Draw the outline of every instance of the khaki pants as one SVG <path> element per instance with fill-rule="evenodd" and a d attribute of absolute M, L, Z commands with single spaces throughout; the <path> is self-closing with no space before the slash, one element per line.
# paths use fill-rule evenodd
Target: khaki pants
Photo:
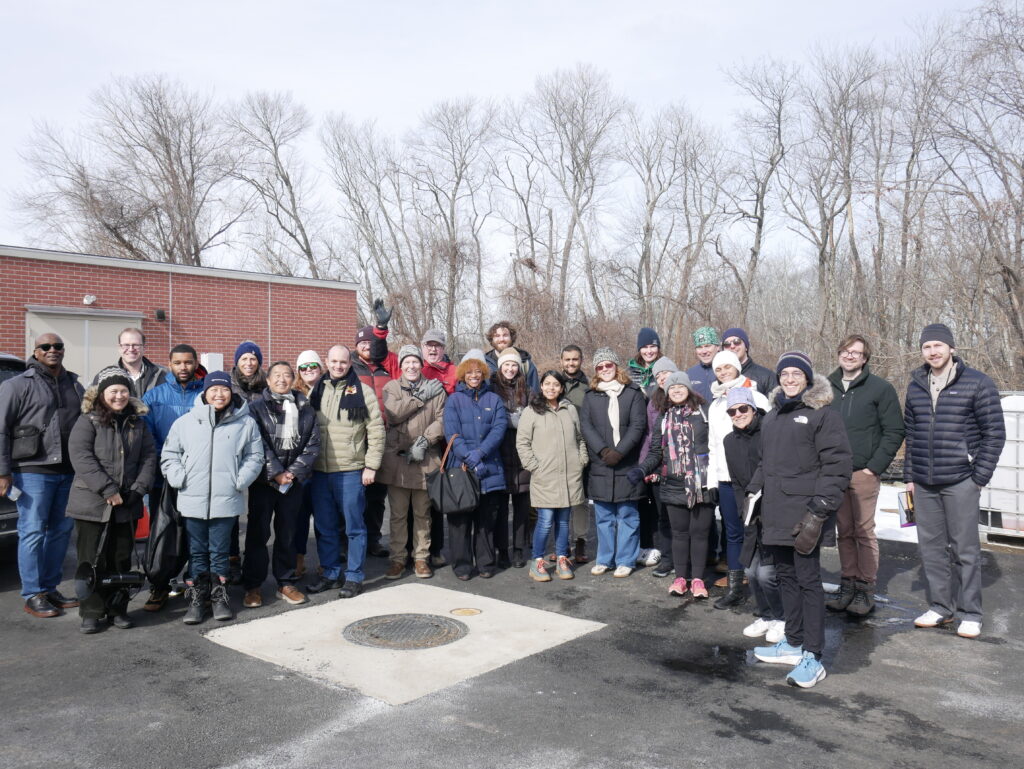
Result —
<path fill-rule="evenodd" d="M 838 539 L 837 543 L 841 566 L 841 577 L 875 583 L 879 562 L 879 551 L 875 530 L 875 514 L 880 485 L 880 477 L 855 470 L 852 475 L 850 486 L 844 494 L 837 516 Z"/>
<path fill-rule="evenodd" d="M 392 560 L 404 563 L 406 558 L 407 532 L 408 525 L 407 514 L 411 505 L 413 517 L 412 533 L 413 537 L 413 559 L 418 560 L 428 560 L 431 540 L 430 534 L 431 526 L 431 509 L 429 497 L 426 490 L 403 488 L 392 485 L 388 487 L 388 500 L 390 508 L 390 527 L 389 542 Z"/>

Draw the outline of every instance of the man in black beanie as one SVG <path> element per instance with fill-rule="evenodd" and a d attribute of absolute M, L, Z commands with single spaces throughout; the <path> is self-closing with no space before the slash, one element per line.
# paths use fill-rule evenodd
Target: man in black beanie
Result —
<path fill-rule="evenodd" d="M 980 636 L 982 620 L 980 541 L 978 531 L 980 490 L 990 482 L 1005 441 L 1005 425 L 997 387 L 987 375 L 966 366 L 956 354 L 953 334 L 946 325 L 939 323 L 926 326 L 919 339 L 924 364 L 912 372 L 905 399 L 906 448 L 903 478 L 913 495 L 919 545 L 930 609 L 915 620 L 916 627 L 933 628 L 952 622 L 956 614 L 961 620 L 957 630 L 961 637 L 974 638 Z"/>

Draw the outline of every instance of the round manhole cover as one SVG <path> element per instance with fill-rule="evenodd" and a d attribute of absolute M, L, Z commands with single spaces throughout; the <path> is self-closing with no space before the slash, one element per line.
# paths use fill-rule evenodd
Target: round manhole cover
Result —
<path fill-rule="evenodd" d="M 383 615 L 368 618 L 351 623 L 343 630 L 343 636 L 346 640 L 359 645 L 392 650 L 409 650 L 431 648 L 448 644 L 458 640 L 469 632 L 469 628 L 460 621 L 437 615 L 411 613 Z"/>

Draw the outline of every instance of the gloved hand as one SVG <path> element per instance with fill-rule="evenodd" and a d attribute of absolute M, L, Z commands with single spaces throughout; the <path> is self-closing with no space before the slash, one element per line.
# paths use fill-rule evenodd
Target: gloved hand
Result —
<path fill-rule="evenodd" d="M 509 426 L 513 429 L 518 429 L 519 424 L 522 413 L 522 407 L 513 411 L 508 412 Z"/>
<path fill-rule="evenodd" d="M 467 456 L 465 463 L 469 468 L 474 469 L 482 463 L 482 453 L 478 450 L 471 450 Z"/>
<path fill-rule="evenodd" d="M 410 464 L 414 462 L 418 463 L 423 461 L 429 444 L 427 440 L 424 436 L 419 436 L 414 440 L 407 453 L 408 461 Z"/>
<path fill-rule="evenodd" d="M 599 455 L 607 466 L 614 467 L 622 460 L 623 456 L 621 453 L 613 449 L 605 447 L 607 448 L 602 449 Z"/>
<path fill-rule="evenodd" d="M 444 389 L 443 385 L 439 380 L 422 378 L 419 383 L 412 391 L 413 396 L 425 403 L 442 393 Z"/>
<path fill-rule="evenodd" d="M 718 505 L 719 501 L 719 490 L 717 486 L 713 487 L 710 487 L 704 490 L 705 494 L 705 502 L 714 505 Z"/>
<path fill-rule="evenodd" d="M 791 533 L 795 538 L 794 545 L 796 552 L 802 555 L 808 555 L 812 553 L 820 540 L 823 526 L 828 516 L 817 513 L 810 504 L 802 520 L 794 527 Z"/>
<path fill-rule="evenodd" d="M 633 485 L 639 485 L 644 479 L 644 471 L 638 465 L 629 469 L 626 474 L 627 480 Z"/>
<path fill-rule="evenodd" d="M 134 505 L 141 502 L 144 496 L 133 490 L 129 490 L 121 493 L 122 499 L 122 505 L 125 506 Z"/>
<path fill-rule="evenodd" d="M 388 325 L 393 313 L 393 309 L 385 309 L 383 300 L 378 298 L 374 302 L 372 308 L 376 323 L 377 328 L 383 329 L 387 329 Z"/>

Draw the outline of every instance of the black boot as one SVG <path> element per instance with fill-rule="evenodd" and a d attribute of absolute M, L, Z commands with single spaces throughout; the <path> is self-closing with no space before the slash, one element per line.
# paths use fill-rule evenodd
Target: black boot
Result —
<path fill-rule="evenodd" d="M 195 579 L 186 580 L 185 596 L 188 606 L 186 613 L 183 619 L 184 623 L 192 625 L 201 623 L 205 619 L 206 613 L 206 603 L 210 594 L 210 584 L 205 574 Z"/>
<path fill-rule="evenodd" d="M 843 611 L 847 609 L 854 597 L 855 591 L 854 578 L 841 578 L 840 591 L 836 596 L 825 603 L 826 608 L 831 611 Z"/>
<path fill-rule="evenodd" d="M 741 568 L 740 570 L 731 570 L 727 571 L 728 581 L 727 593 L 719 598 L 714 604 L 715 609 L 726 609 L 743 603 L 746 599 L 746 595 L 743 582 L 744 576 L 744 572 Z"/>
<path fill-rule="evenodd" d="M 241 556 L 231 556 L 229 559 L 229 568 L 228 583 L 232 585 L 238 585 L 242 584 L 243 578 L 243 572 Z"/>
<path fill-rule="evenodd" d="M 228 578 L 213 575 L 213 584 L 210 595 L 212 607 L 212 611 L 214 619 L 220 621 L 226 621 L 235 618 L 230 607 L 227 590 Z"/>
<path fill-rule="evenodd" d="M 848 614 L 858 617 L 863 617 L 868 615 L 874 610 L 875 606 L 873 594 L 875 588 L 875 584 L 870 582 L 856 581 L 854 595 L 846 610 Z"/>

